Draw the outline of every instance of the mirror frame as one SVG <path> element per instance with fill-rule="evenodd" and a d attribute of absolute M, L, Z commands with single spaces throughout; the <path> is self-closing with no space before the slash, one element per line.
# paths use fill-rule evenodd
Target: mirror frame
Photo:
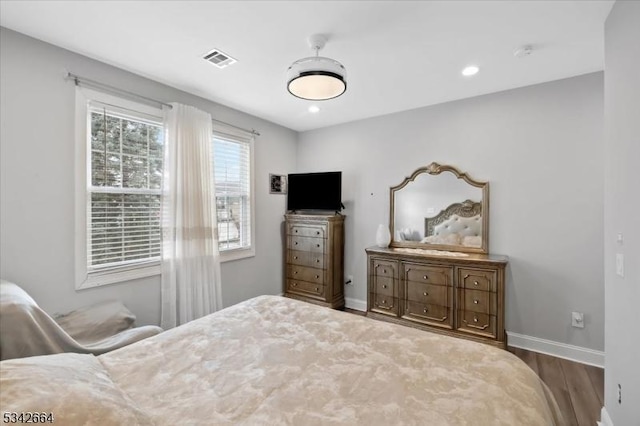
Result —
<path fill-rule="evenodd" d="M 419 168 L 406 178 L 398 185 L 390 188 L 390 223 L 389 227 L 391 235 L 391 247 L 426 249 L 437 250 L 443 250 L 456 252 L 477 253 L 488 254 L 489 250 L 489 182 L 478 181 L 472 178 L 466 173 L 462 172 L 453 166 L 433 162 L 427 166 Z M 475 187 L 482 189 L 482 243 L 481 247 L 471 247 L 436 244 L 428 244 L 416 242 L 404 242 L 394 240 L 395 232 L 394 226 L 395 218 L 395 193 L 403 188 L 422 174 L 438 175 L 444 172 L 449 172 L 458 178 Z"/>

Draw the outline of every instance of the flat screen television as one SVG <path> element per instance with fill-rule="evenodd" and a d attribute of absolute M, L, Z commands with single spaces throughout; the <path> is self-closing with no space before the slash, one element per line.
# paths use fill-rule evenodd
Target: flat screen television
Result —
<path fill-rule="evenodd" d="M 323 210 L 340 211 L 342 207 L 341 198 L 341 178 L 342 172 L 336 172 L 311 173 L 291 174 L 288 175 L 287 209 L 290 211 L 301 210 Z"/>

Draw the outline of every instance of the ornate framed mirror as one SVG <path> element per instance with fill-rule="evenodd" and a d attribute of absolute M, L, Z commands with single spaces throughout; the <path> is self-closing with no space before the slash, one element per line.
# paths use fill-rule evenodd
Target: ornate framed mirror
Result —
<path fill-rule="evenodd" d="M 390 218 L 391 246 L 476 253 L 488 253 L 489 241 L 489 183 L 477 181 L 454 167 L 433 162 L 427 166 L 416 170 L 400 184 L 390 188 Z"/>

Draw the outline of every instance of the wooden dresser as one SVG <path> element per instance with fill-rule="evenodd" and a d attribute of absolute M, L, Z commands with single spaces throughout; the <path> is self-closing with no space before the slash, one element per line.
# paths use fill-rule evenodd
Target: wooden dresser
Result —
<path fill-rule="evenodd" d="M 368 265 L 368 298 L 367 315 L 374 318 L 491 344 L 505 349 L 506 343 L 504 328 L 504 297 L 506 257 L 502 256 L 469 253 L 464 256 L 435 255 L 419 249 L 386 249 L 374 247 L 366 249 Z"/>
<path fill-rule="evenodd" d="M 344 307 L 344 281 L 343 264 L 344 242 L 344 222 L 345 216 L 336 215 L 285 214 L 285 266 L 286 270 L 285 281 L 285 296 L 321 305 L 339 309 Z"/>

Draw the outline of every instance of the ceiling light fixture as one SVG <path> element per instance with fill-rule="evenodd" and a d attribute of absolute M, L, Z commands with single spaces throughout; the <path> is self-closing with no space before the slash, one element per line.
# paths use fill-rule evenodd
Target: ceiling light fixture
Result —
<path fill-rule="evenodd" d="M 287 89 L 292 95 L 302 99 L 318 101 L 332 99 L 341 95 L 345 92 L 347 87 L 346 76 L 346 71 L 343 65 L 337 61 L 329 58 L 318 56 L 319 50 L 325 46 L 327 39 L 324 35 L 312 35 L 308 40 L 310 47 L 316 51 L 316 56 L 304 58 L 296 61 L 287 69 Z"/>
<path fill-rule="evenodd" d="M 473 65 L 465 67 L 462 71 L 462 75 L 467 76 L 472 76 L 478 73 L 479 69 L 477 66 Z"/>
<path fill-rule="evenodd" d="M 315 105 L 311 105 L 310 107 L 309 105 L 308 111 L 311 113 L 317 113 L 321 110 L 320 109 L 319 107 Z"/>

